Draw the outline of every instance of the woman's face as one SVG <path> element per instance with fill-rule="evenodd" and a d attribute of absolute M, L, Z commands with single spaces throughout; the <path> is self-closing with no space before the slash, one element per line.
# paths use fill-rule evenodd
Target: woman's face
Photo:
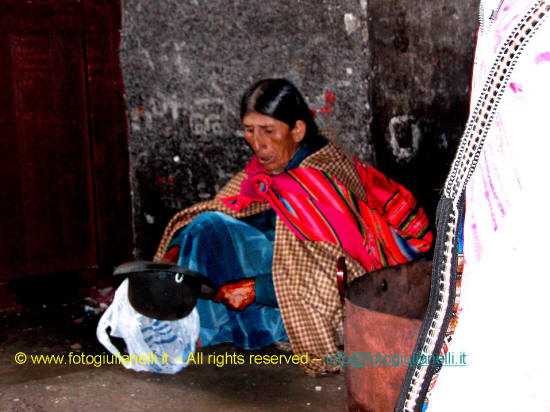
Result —
<path fill-rule="evenodd" d="M 282 172 L 296 153 L 300 142 L 305 137 L 305 123 L 299 119 L 292 130 L 286 123 L 256 112 L 250 112 L 244 116 L 243 121 L 245 136 L 246 140 L 265 169 L 272 173 L 277 174 Z"/>

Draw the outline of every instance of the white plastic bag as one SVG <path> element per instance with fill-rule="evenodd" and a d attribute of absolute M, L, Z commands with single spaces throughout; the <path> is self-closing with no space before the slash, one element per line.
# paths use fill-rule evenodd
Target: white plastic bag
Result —
<path fill-rule="evenodd" d="M 190 354 L 195 352 L 200 326 L 198 313 L 195 307 L 187 317 L 173 321 L 166 321 L 148 318 L 136 312 L 129 302 L 128 297 L 128 278 L 121 283 L 115 294 L 114 300 L 102 316 L 98 324 L 96 334 L 98 339 L 112 355 L 116 355 L 124 367 L 138 371 L 147 371 L 173 374 L 178 372 L 188 364 L 187 360 Z M 122 355 L 111 341 L 109 336 L 123 338 L 129 355 Z M 110 327 L 110 336 L 106 331 Z"/>

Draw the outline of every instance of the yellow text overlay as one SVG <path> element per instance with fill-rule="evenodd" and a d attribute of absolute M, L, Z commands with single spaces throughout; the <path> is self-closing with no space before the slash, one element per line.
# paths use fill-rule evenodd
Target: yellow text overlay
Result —
<path fill-rule="evenodd" d="M 221 368 L 225 366 L 250 364 L 259 365 L 301 365 L 310 363 L 309 355 L 275 354 L 240 354 L 234 353 L 206 354 L 201 352 L 191 353 L 185 358 L 175 358 L 166 353 L 159 355 L 153 352 L 140 355 L 123 355 L 119 356 L 107 354 L 99 354 L 95 355 L 71 352 L 67 355 L 63 354 L 58 355 L 48 354 L 27 354 L 19 351 L 14 357 L 15 362 L 20 365 L 28 364 L 33 365 L 76 365 L 100 367 L 104 365 L 116 365 L 120 364 L 129 365 L 164 365 L 172 363 L 180 363 L 200 365 L 214 365 Z M 318 361 L 321 359 L 310 359 L 314 361 Z"/>
<path fill-rule="evenodd" d="M 161 357 L 152 352 L 142 355 L 124 355 L 118 356 L 106 354 L 99 354 L 95 355 L 71 352 L 67 355 L 61 355 L 27 354 L 20 352 L 14 356 L 15 362 L 20 365 L 26 364 L 39 365 L 78 365 L 100 367 L 104 365 L 123 364 L 130 365 L 132 364 L 149 365 L 161 363 L 162 364 L 168 364 L 169 360 L 169 356 L 165 352 Z"/>
<path fill-rule="evenodd" d="M 190 353 L 185 361 L 191 364 L 200 364 L 198 365 L 209 364 L 215 365 L 218 367 L 223 367 L 229 365 L 243 365 L 246 363 L 258 365 L 292 365 L 309 364 L 309 358 L 308 354 L 300 355 L 302 356 L 296 355 L 274 354 L 270 355 L 266 354 L 238 354 L 234 353 L 210 354 L 204 355 L 206 354 L 200 352 L 198 353 Z"/>

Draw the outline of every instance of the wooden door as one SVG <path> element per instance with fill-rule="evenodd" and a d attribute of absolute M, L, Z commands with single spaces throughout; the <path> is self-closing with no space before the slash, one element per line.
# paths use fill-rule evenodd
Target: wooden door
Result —
<path fill-rule="evenodd" d="M 120 20 L 120 1 L 96 0 L 4 0 L 0 8 L 0 279 L 12 279 L 30 275 L 108 267 L 130 257 L 131 235 L 127 140 L 122 81 L 118 55 Z"/>

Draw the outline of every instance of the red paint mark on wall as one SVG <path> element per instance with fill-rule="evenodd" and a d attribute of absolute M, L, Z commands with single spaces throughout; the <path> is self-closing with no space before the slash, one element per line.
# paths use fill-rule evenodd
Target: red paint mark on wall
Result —
<path fill-rule="evenodd" d="M 536 56 L 535 60 L 536 64 L 539 64 L 543 62 L 550 62 L 550 52 L 543 52 Z"/>
<path fill-rule="evenodd" d="M 318 112 L 325 114 L 330 114 L 331 111 L 335 103 L 335 98 L 334 94 L 330 89 L 325 95 L 325 101 L 326 105 L 323 107 L 317 110 L 318 109 L 311 109 L 311 113 L 315 116 Z"/>
<path fill-rule="evenodd" d="M 175 184 L 175 176 L 171 175 L 167 176 L 169 177 L 160 176 L 156 176 L 155 181 L 156 184 L 158 185 L 162 185 L 167 184 L 171 186 L 174 186 Z M 151 177 L 150 174 L 149 177 Z"/>

